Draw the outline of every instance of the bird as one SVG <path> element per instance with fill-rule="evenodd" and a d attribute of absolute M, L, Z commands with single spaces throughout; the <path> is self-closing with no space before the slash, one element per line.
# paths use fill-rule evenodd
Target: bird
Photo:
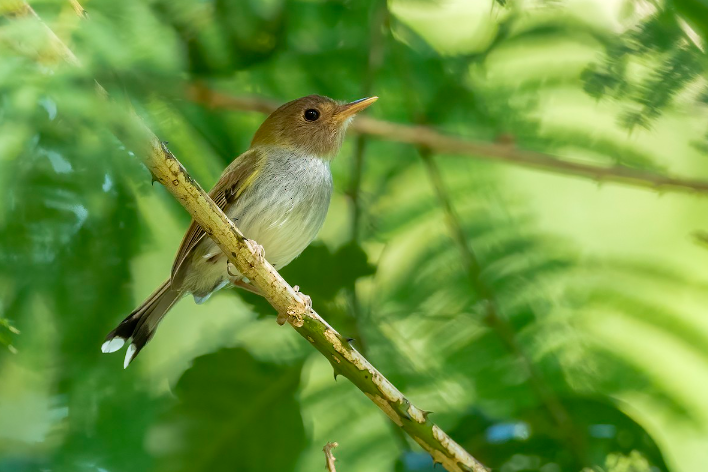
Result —
<path fill-rule="evenodd" d="M 375 102 L 379 97 L 370 97 L 346 103 L 319 95 L 310 95 L 286 103 L 270 114 L 257 130 L 248 149 L 228 165 L 208 195 L 238 227 L 246 238 L 254 242 L 258 252 L 276 269 L 281 269 L 302 253 L 317 235 L 325 220 L 333 189 L 333 182 L 330 165 L 342 146 L 347 128 L 354 116 Z M 100 349 L 105 353 L 116 352 L 128 343 L 123 366 L 127 368 L 154 335 L 160 322 L 177 301 L 191 293 L 196 304 L 202 304 L 215 292 L 230 284 L 259 294 L 257 289 L 232 266 L 221 250 L 193 219 L 177 252 L 169 278 L 107 335 Z"/>

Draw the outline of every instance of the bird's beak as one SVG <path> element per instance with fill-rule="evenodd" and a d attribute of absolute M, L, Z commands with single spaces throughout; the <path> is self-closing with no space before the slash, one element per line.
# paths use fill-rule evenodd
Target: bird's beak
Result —
<path fill-rule="evenodd" d="M 357 100 L 343 105 L 340 105 L 335 115 L 339 120 L 344 121 L 352 117 L 356 114 L 362 111 L 379 99 L 375 96 Z"/>

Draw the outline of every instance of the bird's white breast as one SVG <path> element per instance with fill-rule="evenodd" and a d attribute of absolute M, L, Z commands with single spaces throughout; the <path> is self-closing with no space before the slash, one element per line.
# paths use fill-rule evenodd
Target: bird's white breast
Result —
<path fill-rule="evenodd" d="M 247 238 L 254 240 L 264 248 L 266 259 L 277 269 L 284 267 L 304 250 L 315 237 L 323 224 L 328 210 L 332 192 L 332 177 L 328 162 L 317 157 L 297 155 L 287 151 L 271 151 L 254 181 L 228 210 L 227 214 L 232 219 Z"/>
<path fill-rule="evenodd" d="M 284 151 L 270 152 L 256 178 L 231 205 L 226 208 L 226 213 L 247 238 L 255 241 L 264 248 L 265 258 L 277 269 L 281 269 L 299 255 L 316 236 L 323 224 L 328 210 L 333 187 L 331 173 L 328 162 L 317 157 L 297 155 Z M 211 293 L 223 287 L 228 281 L 226 261 L 220 249 L 211 239 L 205 238 L 196 250 L 192 270 L 187 273 L 184 288 L 193 294 L 199 304 L 208 299 Z"/>

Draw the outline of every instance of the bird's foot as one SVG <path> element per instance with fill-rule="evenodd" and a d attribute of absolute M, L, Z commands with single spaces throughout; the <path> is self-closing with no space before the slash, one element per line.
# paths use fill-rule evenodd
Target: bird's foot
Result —
<path fill-rule="evenodd" d="M 226 269 L 227 275 L 231 278 L 238 278 L 240 281 L 241 276 L 238 272 L 235 266 L 227 259 L 226 264 Z"/>
<path fill-rule="evenodd" d="M 259 245 L 256 241 L 251 239 L 247 239 L 248 242 L 249 240 L 250 245 L 257 257 L 261 260 L 265 259 L 265 251 L 263 247 L 264 246 Z"/>
<path fill-rule="evenodd" d="M 236 268 L 231 262 L 227 260 L 227 265 L 226 270 L 228 278 L 230 283 L 235 286 L 241 288 L 258 295 L 262 295 L 259 289 L 252 285 L 249 280 L 241 275 Z"/>
<path fill-rule="evenodd" d="M 299 295 L 305 305 L 306 311 L 310 311 L 312 308 L 312 298 L 307 295 L 300 292 L 300 289 L 298 285 L 293 286 L 294 291 Z"/>
<path fill-rule="evenodd" d="M 291 323 L 296 326 L 302 326 L 303 322 L 303 315 L 309 313 L 312 308 L 312 299 L 308 295 L 301 293 L 298 284 L 292 287 L 304 305 L 304 310 L 300 307 L 290 307 L 285 314 L 279 314 L 276 320 L 279 325 L 285 324 L 288 320 L 292 318 Z"/>
<path fill-rule="evenodd" d="M 231 283 L 235 286 L 260 296 L 263 296 L 259 289 L 251 284 L 245 281 L 240 277 L 237 279 L 230 279 Z"/>

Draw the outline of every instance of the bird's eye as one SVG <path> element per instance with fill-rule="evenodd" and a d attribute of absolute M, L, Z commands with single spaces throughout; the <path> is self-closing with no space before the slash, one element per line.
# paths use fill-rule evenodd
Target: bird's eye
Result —
<path fill-rule="evenodd" d="M 314 109 L 307 109 L 304 114 L 304 118 L 308 121 L 315 121 L 320 117 L 320 113 L 318 110 Z"/>

